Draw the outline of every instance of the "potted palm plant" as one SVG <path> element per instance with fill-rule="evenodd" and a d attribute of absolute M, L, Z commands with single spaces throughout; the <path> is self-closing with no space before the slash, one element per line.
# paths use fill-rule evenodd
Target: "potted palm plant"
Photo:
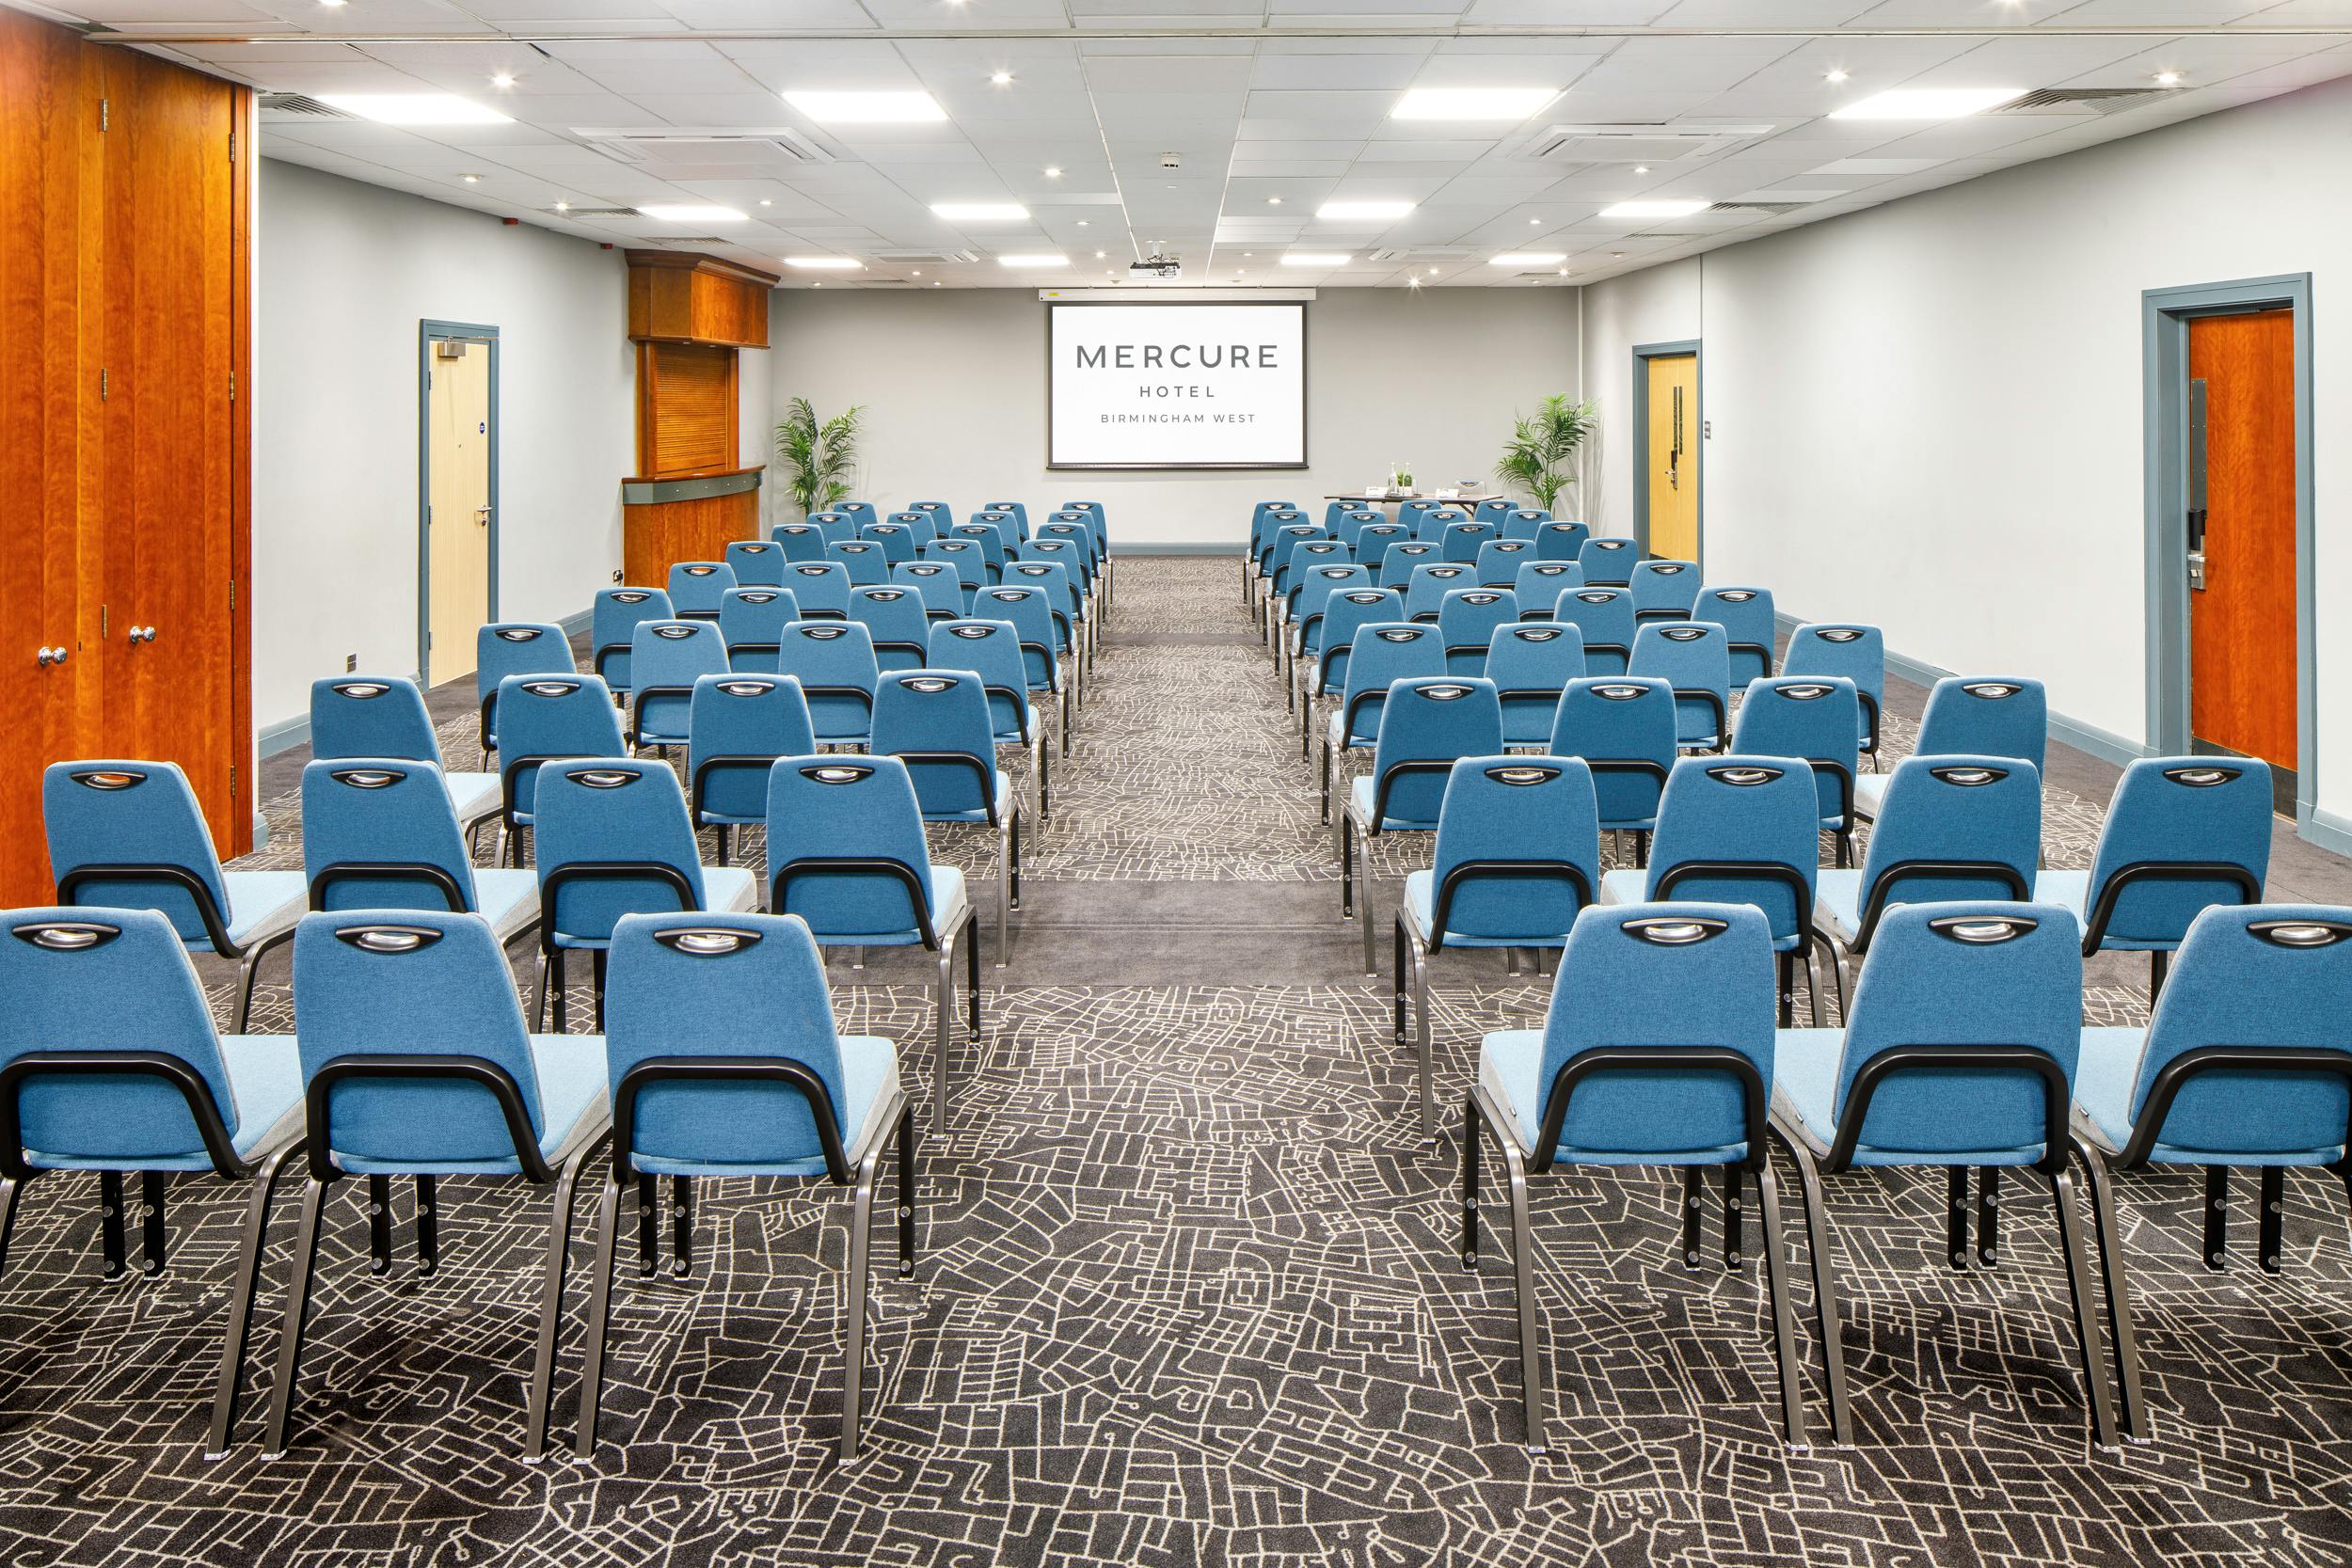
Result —
<path fill-rule="evenodd" d="M 823 510 L 850 497 L 864 405 L 855 405 L 820 423 L 807 399 L 796 396 L 788 404 L 786 418 L 774 429 L 774 450 L 794 505 L 801 515 Z"/>
<path fill-rule="evenodd" d="M 1514 431 L 1493 473 L 1504 485 L 1525 491 L 1546 511 L 1553 510 L 1558 495 L 1574 482 L 1574 462 L 1594 422 L 1596 411 L 1592 403 L 1573 401 L 1565 393 L 1546 397 L 1534 417 L 1516 417 Z"/>

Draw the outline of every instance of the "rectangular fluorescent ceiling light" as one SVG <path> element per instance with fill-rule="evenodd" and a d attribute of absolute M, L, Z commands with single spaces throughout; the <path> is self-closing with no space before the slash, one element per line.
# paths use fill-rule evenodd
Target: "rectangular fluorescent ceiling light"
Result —
<path fill-rule="evenodd" d="M 865 124 L 940 122 L 947 117 L 928 92 L 917 90 L 891 91 L 787 91 L 780 95 L 785 102 L 813 120 L 824 124 Z"/>
<path fill-rule="evenodd" d="M 1548 87 L 1429 87 L 1408 89 L 1391 111 L 1391 118 L 1408 120 L 1517 121 L 1534 114 L 1558 95 L 1558 89 Z"/>
<path fill-rule="evenodd" d="M 1350 255 L 1324 253 L 1285 253 L 1280 259 L 1280 265 L 1299 267 L 1335 267 L 1346 264 L 1353 259 Z"/>
<path fill-rule="evenodd" d="M 952 222 L 1008 222 L 1025 221 L 1029 215 L 1025 207 L 1013 203 L 933 203 L 930 209 L 937 217 Z"/>
<path fill-rule="evenodd" d="M 405 126 L 511 123 L 511 117 L 450 93 L 390 94 L 318 94 L 319 100 L 334 107 L 376 122 Z"/>
<path fill-rule="evenodd" d="M 716 204 L 641 204 L 635 210 L 644 216 L 669 223 L 722 223 L 745 221 L 747 215 L 740 211 Z"/>
<path fill-rule="evenodd" d="M 1386 219 L 1400 218 L 1415 209 L 1415 202 L 1401 200 L 1343 200 L 1327 201 L 1317 212 L 1316 215 L 1319 220 Z"/>
<path fill-rule="evenodd" d="M 1518 252 L 1499 255 L 1491 259 L 1489 264 L 1497 266 L 1555 266 L 1565 261 L 1565 253 L 1529 252 Z"/>
<path fill-rule="evenodd" d="M 783 258 L 785 264 L 797 269 L 813 270 L 859 270 L 863 265 L 853 258 L 834 256 L 800 256 Z"/>
<path fill-rule="evenodd" d="M 1598 216 L 1605 218 L 1645 219 L 1683 217 L 1707 210 L 1713 202 L 1704 199 L 1636 199 L 1617 203 L 1600 210 Z"/>
<path fill-rule="evenodd" d="M 1015 254 L 998 256 L 999 264 L 1008 267 L 1059 267 L 1067 264 L 1067 258 L 1059 254 Z"/>
<path fill-rule="evenodd" d="M 2025 89 L 2013 87 L 1963 87 L 1955 88 L 1899 88 L 1883 91 L 1832 112 L 1829 118 L 1841 119 L 1938 120 L 1968 116 L 1998 105 L 2022 95 Z"/>

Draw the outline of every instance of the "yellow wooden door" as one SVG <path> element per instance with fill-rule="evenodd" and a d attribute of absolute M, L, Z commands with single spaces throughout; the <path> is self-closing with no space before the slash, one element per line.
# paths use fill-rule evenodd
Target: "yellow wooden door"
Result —
<path fill-rule="evenodd" d="M 471 674 L 476 667 L 476 634 L 489 615 L 490 476 L 488 343 L 479 342 L 435 343 L 430 367 L 430 459 L 428 672 L 435 683 Z M 455 357 L 442 356 L 451 350 L 462 351 Z"/>
<path fill-rule="evenodd" d="M 1682 355 L 1647 359 L 1647 551 L 1653 557 L 1696 561 L 1698 548 L 1699 426 L 1696 355 Z"/>

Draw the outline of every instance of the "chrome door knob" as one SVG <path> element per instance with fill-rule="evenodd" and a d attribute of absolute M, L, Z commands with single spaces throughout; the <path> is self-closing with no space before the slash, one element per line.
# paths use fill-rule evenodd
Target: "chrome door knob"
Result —
<path fill-rule="evenodd" d="M 69 650 L 63 646 L 52 647 L 44 645 L 37 651 L 37 665 L 44 667 L 64 663 L 68 657 Z"/>
<path fill-rule="evenodd" d="M 156 628 L 151 626 L 144 627 L 134 626 L 129 629 L 128 640 L 133 645 L 154 642 L 156 636 Z"/>

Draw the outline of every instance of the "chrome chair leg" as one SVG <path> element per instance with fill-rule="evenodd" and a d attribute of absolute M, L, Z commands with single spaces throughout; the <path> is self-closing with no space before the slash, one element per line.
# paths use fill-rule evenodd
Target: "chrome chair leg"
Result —
<path fill-rule="evenodd" d="M 316 1259 L 317 1243 L 326 1182 L 314 1176 L 306 1180 L 281 1331 L 275 1381 L 268 1408 L 263 1444 L 264 1457 L 277 1458 L 283 1452 Z"/>
<path fill-rule="evenodd" d="M 622 1185 L 616 1173 L 608 1173 L 599 1196 L 595 1233 L 595 1259 L 587 1317 L 580 1411 L 575 1433 L 575 1456 L 585 1460 L 594 1453 L 608 1336 L 612 1278 L 617 1247 Z"/>
<path fill-rule="evenodd" d="M 1525 1444 L 1529 1454 L 1540 1456 L 1548 1451 L 1545 1429 L 1546 1388 L 1534 1285 L 1532 1233 L 1525 1163 L 1514 1140 L 1498 1131 L 1510 1198 L 1516 1290 L 1521 1350 L 1522 1396 L 1525 1422 Z"/>
<path fill-rule="evenodd" d="M 539 1324 L 528 1394 L 522 1458 L 526 1464 L 538 1464 L 545 1456 L 548 1407 L 556 1352 L 561 1327 L 564 1289 L 567 1265 L 574 1197 L 580 1173 L 593 1154 L 609 1146 L 609 1131 L 574 1151 L 554 1181 L 543 1273 Z"/>
<path fill-rule="evenodd" d="M 2071 1170 L 2062 1168 L 2051 1175 L 2058 1227 L 2078 1338 L 2085 1388 L 2092 1415 L 2094 1440 L 2103 1449 L 2117 1447 L 2116 1425 L 2106 1373 L 2106 1359 L 2096 1319 L 2087 1253 Z"/>
<path fill-rule="evenodd" d="M 2141 1386 L 2141 1375 L 2128 1297 L 2120 1233 L 2120 1219 L 2112 1180 L 2101 1157 L 2077 1138 L 2074 1151 L 2085 1167 L 2100 1261 L 2108 1332 L 2116 1358 L 2121 1399 L 2121 1426 L 2127 1440 L 2147 1443 L 2153 1435 Z"/>
<path fill-rule="evenodd" d="M 1434 1145 L 1438 1138 L 1434 1082 L 1434 1053 L 1429 979 L 1430 958 L 1427 949 L 1417 941 L 1407 941 L 1406 952 L 1411 964 L 1417 1028 L 1416 1037 L 1421 1095 L 1421 1108 L 1423 1143 Z M 1401 928 L 1404 917 L 1400 909 L 1398 923 Z"/>
<path fill-rule="evenodd" d="M 1800 1354 L 1798 1350 L 1787 1271 L 1787 1259 L 1776 1180 L 1767 1149 L 1756 1173 L 1767 1279 L 1787 1442 L 1792 1449 L 1807 1448 Z"/>
<path fill-rule="evenodd" d="M 865 1353 L 871 1214 L 880 1149 L 870 1150 L 860 1164 L 853 1201 L 848 1261 L 845 1392 L 840 1456 L 845 1463 L 857 1458 L 860 1443 Z"/>
<path fill-rule="evenodd" d="M 1848 1447 L 1852 1441 L 1832 1240 L 1818 1165 L 1802 1144 L 1773 1129 L 1773 1135 L 1789 1153 L 1798 1174 L 1815 1288 L 1817 1336 L 1822 1348 L 1831 1415 L 1833 1442 Z"/>
<path fill-rule="evenodd" d="M 297 1139 L 268 1157 L 255 1176 L 243 1231 L 225 1328 L 205 1452 L 208 1461 L 226 1457 L 231 1441 L 245 1349 L 250 1332 L 253 1302 L 258 1291 L 269 1209 L 276 1183 L 288 1158 L 303 1147 Z M 0 1196 L 0 1239 L 5 1237 L 14 1202 L 16 1183 L 8 1181 L 7 1194 Z"/>

